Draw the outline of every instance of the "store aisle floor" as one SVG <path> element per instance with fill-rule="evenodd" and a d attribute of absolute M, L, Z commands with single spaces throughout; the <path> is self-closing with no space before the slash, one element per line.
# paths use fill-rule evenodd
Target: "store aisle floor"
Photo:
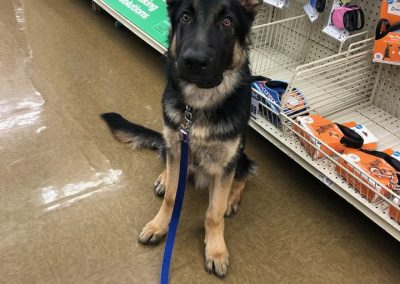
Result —
<path fill-rule="evenodd" d="M 115 110 L 130 119 L 157 129 L 161 128 L 160 96 L 163 90 L 164 80 L 160 55 L 127 30 L 115 30 L 111 17 L 92 13 L 90 1 L 74 0 L 1 0 L 0 21 L 0 283 L 157 283 L 164 244 L 146 248 L 137 243 L 138 234 L 143 225 L 155 214 L 162 201 L 152 193 L 152 181 L 163 170 L 156 154 L 151 152 L 134 152 L 113 140 L 98 114 Z M 172 263 L 171 283 L 396 283 L 400 277 L 400 244 L 253 131 L 248 132 L 248 153 L 259 165 L 258 175 L 249 183 L 239 212 L 235 217 L 226 220 L 226 237 L 231 256 L 231 263 L 228 275 L 223 281 L 205 272 L 203 264 L 203 221 L 208 199 L 207 192 L 196 191 L 190 186 L 187 193 Z"/>

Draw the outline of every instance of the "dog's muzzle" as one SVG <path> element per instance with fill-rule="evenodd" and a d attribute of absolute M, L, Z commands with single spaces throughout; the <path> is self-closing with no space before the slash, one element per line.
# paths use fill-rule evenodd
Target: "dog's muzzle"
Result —
<path fill-rule="evenodd" d="M 179 78 L 187 82 L 195 84 L 200 88 L 212 88 L 217 86 L 221 83 L 223 78 L 222 73 L 216 71 L 216 63 L 215 59 L 207 54 L 207 52 L 196 49 L 191 48 L 184 51 L 178 60 L 178 68 Z"/>

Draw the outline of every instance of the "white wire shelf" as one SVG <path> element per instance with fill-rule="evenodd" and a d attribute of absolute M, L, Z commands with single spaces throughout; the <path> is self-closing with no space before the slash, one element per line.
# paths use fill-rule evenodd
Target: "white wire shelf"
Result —
<path fill-rule="evenodd" d="M 372 54 L 372 39 L 368 39 L 350 45 L 348 51 L 341 53 L 297 67 L 294 71 L 288 87 L 282 99 L 282 105 L 286 106 L 293 88 L 304 95 L 309 107 L 307 111 L 291 113 L 289 108 L 282 108 L 272 101 L 265 97 L 266 103 L 260 102 L 256 118 L 252 118 L 250 125 L 330 187 L 400 241 L 400 212 L 399 195 L 382 184 L 371 178 L 354 174 L 363 172 L 352 165 L 351 170 L 342 166 L 339 161 L 343 160 L 342 156 L 320 140 L 316 141 L 328 148 L 334 154 L 331 156 L 319 150 L 316 145 L 304 139 L 295 128 L 303 128 L 295 121 L 295 117 L 309 113 L 317 113 L 333 121 L 340 123 L 353 121 L 367 126 L 378 139 L 378 150 L 385 150 L 389 148 L 396 150 L 400 149 L 400 119 L 373 104 L 377 85 L 381 78 L 380 68 L 371 62 Z M 324 157 L 323 160 L 312 158 L 299 141 L 308 144 Z M 271 116 L 276 126 L 276 117 L 280 117 L 281 125 L 280 129 L 271 123 Z M 396 221 L 390 218 L 389 210 L 394 211 Z M 271 106 L 275 107 L 274 111 Z"/>
<path fill-rule="evenodd" d="M 312 24 L 308 18 L 304 13 L 301 3 L 292 2 L 290 9 L 282 10 L 268 5 L 264 5 L 252 29 L 250 52 L 250 60 L 252 73 L 256 75 L 262 75 L 273 79 L 285 81 L 290 81 L 295 71 L 296 67 L 305 64 L 310 52 L 312 52 L 311 43 Z M 340 43 L 338 42 L 333 49 L 326 52 L 330 54 L 340 53 L 348 43 L 366 36 L 369 32 L 360 32 L 349 37 L 344 41 Z"/>
<path fill-rule="evenodd" d="M 306 48 L 310 31 L 310 25 L 305 14 L 299 16 L 291 17 L 286 19 L 278 20 L 253 27 L 252 32 L 252 42 L 250 56 L 250 61 L 253 74 L 262 75 L 269 77 L 277 78 L 280 80 L 289 80 L 291 77 L 295 68 L 304 62 L 306 55 Z"/>
<path fill-rule="evenodd" d="M 250 126 L 294 160 L 335 192 L 381 227 L 395 238 L 400 241 L 400 225 L 394 220 L 389 217 L 389 205 L 381 199 L 373 203 L 371 203 L 346 182 L 335 170 L 335 165 L 327 160 L 315 160 L 308 154 L 295 135 L 285 137 L 282 131 L 267 120 L 261 117 L 251 118 Z"/>

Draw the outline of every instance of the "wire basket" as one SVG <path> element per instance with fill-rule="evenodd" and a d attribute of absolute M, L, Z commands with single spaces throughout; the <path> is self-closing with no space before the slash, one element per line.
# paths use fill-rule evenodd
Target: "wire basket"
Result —
<path fill-rule="evenodd" d="M 342 155 L 320 140 L 316 139 L 310 139 L 305 135 L 306 131 L 296 120 L 297 117 L 310 113 L 319 114 L 334 122 L 341 123 L 352 121 L 365 125 L 378 139 L 379 150 L 391 149 L 400 150 L 400 120 L 395 113 L 398 109 L 391 113 L 378 104 L 377 96 L 380 96 L 382 80 L 392 84 L 392 92 L 391 96 L 392 104 L 397 102 L 400 98 L 399 92 L 400 76 L 394 66 L 391 78 L 385 78 L 386 72 L 382 72 L 383 66 L 372 63 L 372 51 L 373 39 L 368 39 L 351 44 L 347 51 L 297 67 L 294 71 L 288 87 L 282 98 L 282 105 L 286 105 L 294 90 L 298 90 L 306 97 L 308 108 L 302 112 L 293 113 L 290 109 L 282 106 L 273 101 L 258 101 L 259 106 L 253 121 L 259 126 L 305 160 L 306 164 L 311 166 L 325 179 L 329 180 L 332 185 L 351 195 L 358 205 L 366 207 L 368 211 L 379 216 L 382 222 L 386 222 L 398 235 L 400 231 L 400 187 L 396 186 L 390 187 L 372 178 L 360 168 L 347 162 Z M 271 114 L 280 118 L 280 127 L 270 121 Z M 322 146 L 328 151 L 322 151 Z M 312 151 L 318 155 L 310 154 Z"/>
<path fill-rule="evenodd" d="M 279 80 L 288 81 L 291 79 L 296 67 L 305 64 L 310 52 L 312 52 L 312 43 L 311 36 L 315 29 L 303 10 L 303 4 L 299 2 L 291 2 L 290 9 L 279 9 L 268 5 L 264 5 L 257 17 L 254 25 L 252 29 L 250 52 L 250 61 L 252 69 L 252 73 L 256 75 L 262 75 Z M 361 38 L 366 36 L 369 32 L 360 32 L 349 37 L 344 41 L 335 43 L 328 53 L 333 54 L 340 52 L 350 43 Z"/>

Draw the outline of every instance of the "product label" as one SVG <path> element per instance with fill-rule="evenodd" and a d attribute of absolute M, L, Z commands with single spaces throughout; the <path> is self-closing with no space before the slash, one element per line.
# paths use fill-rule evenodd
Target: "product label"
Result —
<path fill-rule="evenodd" d="M 351 129 L 358 133 L 364 140 L 364 144 L 378 143 L 378 139 L 363 125 L 358 125 L 352 128 Z"/>
<path fill-rule="evenodd" d="M 395 15 L 400 16 L 400 1 L 394 0 L 387 0 L 388 4 L 388 14 L 392 14 Z"/>
<path fill-rule="evenodd" d="M 317 20 L 319 16 L 319 14 L 317 10 L 311 5 L 311 0 L 304 6 L 304 9 L 311 22 L 313 22 Z"/>
<path fill-rule="evenodd" d="M 393 157 L 400 161 L 400 151 L 395 151 L 392 156 Z"/>
<path fill-rule="evenodd" d="M 326 176 L 321 173 L 319 173 L 319 179 L 326 185 L 330 188 L 332 188 L 334 183 L 333 182 L 332 180 L 331 180 Z"/>
<path fill-rule="evenodd" d="M 283 8 L 287 3 L 287 0 L 264 0 L 265 3 L 272 5 L 279 8 Z"/>
<path fill-rule="evenodd" d="M 252 96 L 251 101 L 251 108 L 250 113 L 253 118 L 257 118 L 257 114 L 258 110 L 259 102 L 257 99 Z"/>

